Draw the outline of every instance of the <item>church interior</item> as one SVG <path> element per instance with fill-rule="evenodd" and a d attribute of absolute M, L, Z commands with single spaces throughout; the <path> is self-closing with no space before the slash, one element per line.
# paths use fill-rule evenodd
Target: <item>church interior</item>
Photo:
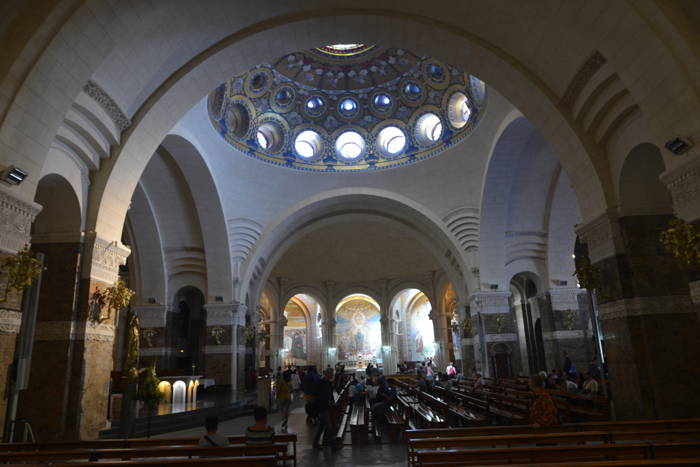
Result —
<path fill-rule="evenodd" d="M 6 0 L 0 4 L 0 378 L 1 462 L 11 464 L 116 465 L 512 465 L 567 466 L 700 465 L 700 143 L 700 22 L 700 1 L 676 0 L 303 1 L 226 1 Z"/>

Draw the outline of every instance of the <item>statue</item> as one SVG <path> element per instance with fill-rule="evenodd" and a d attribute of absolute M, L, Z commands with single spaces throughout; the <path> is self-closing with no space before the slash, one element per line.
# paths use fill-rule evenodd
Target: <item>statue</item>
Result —
<path fill-rule="evenodd" d="M 128 325 L 128 330 L 127 353 L 124 365 L 124 371 L 130 380 L 136 380 L 138 376 L 138 364 L 140 347 L 139 326 L 139 322 L 138 315 L 132 311 L 129 318 Z"/>
<path fill-rule="evenodd" d="M 419 330 L 418 332 L 417 330 L 416 337 L 416 353 L 421 355 L 424 351 L 424 344 L 422 335 Z"/>
<path fill-rule="evenodd" d="M 306 355 L 304 348 L 304 339 L 301 332 L 297 331 L 294 335 L 292 341 L 292 358 L 305 359 Z"/>

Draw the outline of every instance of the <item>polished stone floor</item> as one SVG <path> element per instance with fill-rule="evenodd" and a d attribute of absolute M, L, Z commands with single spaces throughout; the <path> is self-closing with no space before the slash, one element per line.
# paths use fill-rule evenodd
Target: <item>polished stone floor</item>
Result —
<path fill-rule="evenodd" d="M 395 467 L 407 465 L 405 444 L 390 443 L 385 435 L 379 444 L 371 435 L 368 444 L 364 446 L 351 446 L 349 432 L 345 438 L 346 444 L 340 451 L 333 451 L 328 447 L 321 451 L 314 450 L 311 445 L 315 427 L 306 424 L 303 403 L 299 401 L 294 404 L 290 417 L 289 432 L 298 434 L 297 457 L 299 466 L 335 466 L 339 467 L 350 466 L 380 466 Z M 232 435 L 244 433 L 247 426 L 253 423 L 252 416 L 220 422 L 219 433 Z M 162 434 L 157 437 L 199 436 L 204 433 L 203 428 L 197 428 Z M 268 421 L 279 433 L 281 421 L 280 415 L 275 413 L 270 416 Z"/>

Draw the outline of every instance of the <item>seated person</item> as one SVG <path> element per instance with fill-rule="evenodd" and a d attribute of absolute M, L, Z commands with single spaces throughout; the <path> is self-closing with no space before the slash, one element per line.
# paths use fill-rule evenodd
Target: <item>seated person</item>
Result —
<path fill-rule="evenodd" d="M 584 381 L 582 389 L 582 392 L 585 394 L 597 395 L 599 391 L 599 385 L 597 381 L 593 377 L 590 373 L 585 373 L 584 377 Z"/>
<path fill-rule="evenodd" d="M 479 391 L 483 389 L 485 385 L 485 381 L 481 373 L 477 372 L 476 375 L 476 380 L 473 387 L 473 392 L 475 392 Z"/>
<path fill-rule="evenodd" d="M 393 391 L 389 386 L 385 378 L 383 377 L 379 380 L 379 384 L 376 397 L 371 402 L 371 410 L 373 414 L 373 419 L 379 423 L 386 423 L 386 411 L 393 401 L 395 395 Z"/>
<path fill-rule="evenodd" d="M 364 400 L 366 393 L 363 377 L 358 380 L 355 380 L 354 383 L 350 386 L 348 395 L 351 401 L 360 401 Z"/>
<path fill-rule="evenodd" d="M 568 374 L 564 373 L 562 376 L 561 381 L 562 381 L 561 385 L 561 389 L 564 391 L 574 393 L 578 392 L 578 386 L 576 382 L 572 381 Z"/>
<path fill-rule="evenodd" d="M 258 406 L 254 408 L 254 414 L 255 424 L 247 428 L 246 433 L 246 444 L 249 445 L 272 444 L 273 440 L 274 434 L 274 429 L 267 424 L 267 419 L 268 411 L 263 407 Z"/>
<path fill-rule="evenodd" d="M 228 438 L 217 433 L 218 425 L 219 421 L 217 415 L 210 415 L 205 418 L 204 426 L 207 432 L 207 433 L 199 439 L 198 445 L 208 447 L 219 447 L 228 446 L 229 444 Z"/>
<path fill-rule="evenodd" d="M 544 378 L 540 375 L 535 375 L 530 378 L 529 383 L 530 388 L 534 395 L 530 404 L 529 422 L 535 428 L 554 425 L 558 424 L 556 405 L 548 391 L 544 387 Z"/>
<path fill-rule="evenodd" d="M 427 391 L 427 383 L 422 373 L 419 373 L 417 377 L 417 390 L 423 392 Z"/>

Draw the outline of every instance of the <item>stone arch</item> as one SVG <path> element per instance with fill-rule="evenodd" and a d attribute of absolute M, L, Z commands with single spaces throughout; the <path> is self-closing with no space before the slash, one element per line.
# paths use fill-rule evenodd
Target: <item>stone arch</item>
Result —
<path fill-rule="evenodd" d="M 162 142 L 161 147 L 173 158 L 185 177 L 199 218 L 205 255 L 205 259 L 207 274 L 207 299 L 211 301 L 214 296 L 220 296 L 227 302 L 232 299 L 233 291 L 233 283 L 232 268 L 226 222 L 217 186 L 205 159 L 194 143 L 182 136 L 170 133 Z"/>
<path fill-rule="evenodd" d="M 466 271 L 466 263 L 460 254 L 459 245 L 440 220 L 428 210 L 412 200 L 400 195 L 382 190 L 363 188 L 348 188 L 325 192 L 303 201 L 287 209 L 266 227 L 257 245 L 251 254 L 241 281 L 242 286 L 241 295 L 251 290 L 251 296 L 258 298 L 260 288 L 283 253 L 304 233 L 318 226 L 320 222 L 336 221 L 341 216 L 355 215 L 370 216 L 379 221 L 390 222 L 404 229 L 421 241 L 442 265 L 447 275 L 455 284 L 464 284 L 462 271 Z M 466 284 L 456 288 L 456 292 L 461 299 L 466 297 Z M 251 283 L 254 276 L 257 280 Z"/>
<path fill-rule="evenodd" d="M 171 343 L 177 352 L 172 362 L 173 368 L 191 370 L 191 365 L 195 364 L 198 368 L 205 368 L 205 355 L 204 351 L 206 327 L 206 322 L 204 305 L 206 304 L 206 296 L 198 286 L 186 285 L 177 289 L 173 296 L 173 307 L 175 311 L 171 331 Z"/>
<path fill-rule="evenodd" d="M 631 149 L 624 161 L 620 175 L 619 188 L 619 212 L 620 216 L 633 215 L 666 214 L 672 214 L 672 203 L 671 196 L 667 188 L 658 177 L 665 169 L 664 160 L 658 147 L 651 143 L 642 143 Z"/>
<path fill-rule="evenodd" d="M 58 242 L 72 242 L 79 241 L 82 229 L 82 218 L 79 198 L 70 182 L 60 174 L 46 174 L 39 182 L 36 194 L 35 201 L 43 207 L 42 211 L 38 214 L 32 226 L 32 237 L 33 243 Z"/>
<path fill-rule="evenodd" d="M 430 46 L 417 39 L 425 35 L 435 36 L 434 44 L 455 44 L 454 50 L 434 50 L 440 57 L 470 69 L 505 95 L 535 121 L 552 141 L 566 168 L 576 169 L 575 190 L 588 193 L 582 200 L 582 210 L 589 217 L 606 207 L 606 183 L 601 185 L 598 179 L 608 179 L 605 166 L 588 157 L 586 149 L 565 116 L 558 111 L 556 94 L 531 70 L 518 60 L 493 44 L 462 29 L 434 20 L 423 20 L 418 16 L 385 10 L 306 10 L 303 16 L 280 16 L 272 20 L 225 37 L 193 58 L 167 79 L 144 102 L 134 116 L 133 124 L 117 160 L 101 173 L 99 183 L 105 189 L 93 191 L 93 207 L 90 226 L 109 237 L 121 223 L 118 216 L 107 216 L 102 207 L 111 206 L 110 213 L 119 212 L 117 192 L 128 192 L 134 185 L 133 174 L 138 174 L 148 158 L 150 144 L 159 130 L 152 128 L 151 122 L 158 121 L 161 128 L 166 128 L 174 123 L 205 94 L 236 72 L 247 66 L 253 66 L 250 53 L 243 53 L 251 40 L 256 41 L 261 60 L 284 52 L 307 48 L 337 39 L 337 32 L 325 30 L 322 19 L 332 14 L 347 31 L 357 31 L 366 42 L 392 43 L 398 41 L 420 52 L 431 53 Z M 297 39 L 278 44 L 272 39 L 279 33 L 278 26 Z M 381 21 L 384 26 L 375 32 L 368 32 L 365 26 L 368 20 Z M 318 37 L 311 38 L 302 33 L 311 30 L 326 31 Z M 225 62 L 236 64 L 229 69 L 217 65 Z M 465 56 L 471 56 L 471 63 L 466 63 Z M 412 30 L 410 37 L 405 35 L 406 30 Z M 260 44 L 271 44 L 268 49 Z"/>

